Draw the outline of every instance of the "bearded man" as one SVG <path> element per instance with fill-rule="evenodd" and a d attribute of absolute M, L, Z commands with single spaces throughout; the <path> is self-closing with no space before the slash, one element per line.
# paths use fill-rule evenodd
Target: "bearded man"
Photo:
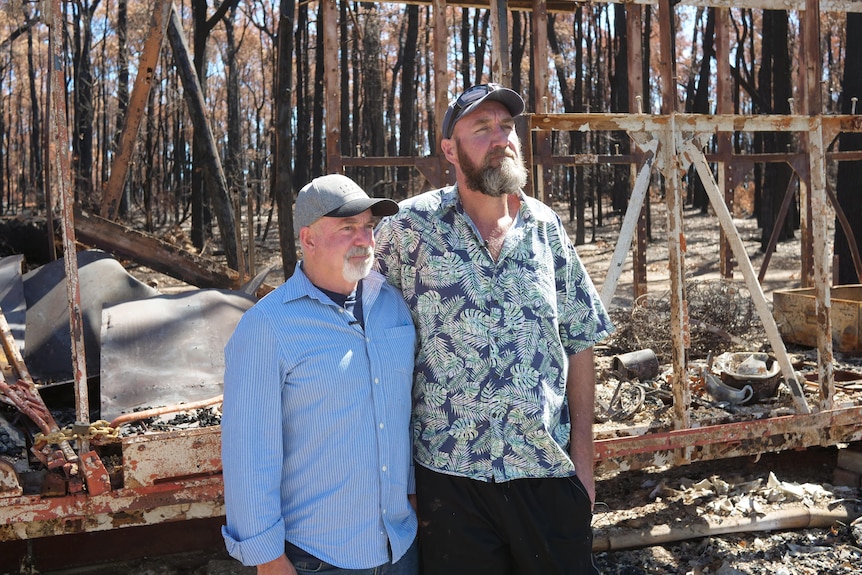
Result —
<path fill-rule="evenodd" d="M 403 201 L 397 214 L 381 221 L 376 230 L 378 269 L 399 289 L 412 312 L 419 339 L 413 394 L 413 443 L 418 506 L 420 554 L 424 575 L 576 575 L 597 573 L 592 560 L 592 508 L 595 498 L 593 434 L 595 372 L 593 346 L 614 329 L 557 213 L 522 191 L 527 179 L 514 119 L 526 108 L 520 94 L 496 84 L 472 86 L 449 105 L 442 127 L 442 151 L 455 170 L 456 184 Z"/>
<path fill-rule="evenodd" d="M 373 270 L 375 218 L 396 213 L 398 205 L 390 199 L 370 198 L 353 180 L 341 175 L 327 175 L 315 179 L 299 191 L 294 210 L 294 227 L 298 231 L 303 257 L 290 278 L 244 314 L 226 347 L 222 437 L 222 453 L 227 523 L 222 530 L 228 552 L 245 565 L 256 565 L 258 575 L 287 575 L 325 573 L 332 575 L 417 575 L 416 517 L 413 505 L 414 485 L 410 435 L 410 407 L 416 336 L 411 315 L 399 293 Z"/>

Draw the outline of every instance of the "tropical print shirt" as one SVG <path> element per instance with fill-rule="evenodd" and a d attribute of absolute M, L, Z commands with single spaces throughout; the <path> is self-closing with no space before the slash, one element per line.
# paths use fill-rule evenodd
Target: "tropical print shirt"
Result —
<path fill-rule="evenodd" d="M 428 192 L 402 202 L 398 213 L 381 221 L 376 232 L 377 266 L 393 285 L 401 289 L 418 329 L 419 345 L 413 391 L 413 421 L 414 458 L 417 463 L 440 472 L 485 481 L 501 482 L 519 478 L 567 476 L 576 473 L 568 452 L 570 421 L 566 395 L 568 356 L 591 347 L 614 329 L 559 217 L 548 206 L 522 194 L 520 210 L 495 263 L 460 201 L 456 186 Z"/>

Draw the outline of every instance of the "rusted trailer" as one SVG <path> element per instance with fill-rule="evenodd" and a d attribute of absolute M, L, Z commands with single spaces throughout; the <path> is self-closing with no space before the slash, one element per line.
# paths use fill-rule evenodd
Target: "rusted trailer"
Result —
<path fill-rule="evenodd" d="M 803 115 L 745 118 L 728 115 L 726 88 L 718 105 L 723 114 L 704 116 L 678 114 L 671 108 L 658 115 L 630 114 L 531 114 L 524 119 L 526 155 L 537 169 L 533 192 L 542 196 L 544 169 L 555 165 L 622 160 L 635 164 L 634 191 L 643 194 L 653 167 L 661 171 L 668 184 L 670 266 L 673 292 L 673 422 L 639 427 L 608 424 L 597 429 L 597 464 L 600 472 L 633 469 L 846 443 L 862 439 L 862 400 L 834 401 L 828 262 L 825 237 L 828 196 L 825 181 L 826 148 L 839 132 L 862 130 L 859 116 L 821 116 L 813 96 Z M 224 513 L 218 426 L 176 431 L 152 431 L 122 438 L 112 426 L 91 425 L 83 339 L 76 258 L 68 258 L 70 329 L 75 367 L 76 425 L 66 437 L 52 436 L 49 428 L 43 441 L 48 448 L 42 464 L 23 471 L 0 461 L 0 545 L 9 542 L 221 517 Z M 735 257 L 768 329 L 769 341 L 780 363 L 783 385 L 790 390 L 791 406 L 742 420 L 693 420 L 684 340 L 688 328 L 682 283 L 685 240 L 681 223 L 680 174 L 691 165 L 702 176 L 727 242 L 721 245 L 722 266 Z M 819 355 L 815 393 L 806 392 L 792 365 L 747 256 L 735 248 L 733 230 L 720 192 L 725 182 L 712 175 L 708 162 L 717 163 L 723 179 L 734 162 L 752 163 L 753 158 L 737 158 L 722 144 L 717 155 L 703 153 L 706 135 L 765 130 L 792 130 L 806 143 L 802 152 L 784 158 L 795 165 L 805 159 L 806 202 L 813 207 L 801 258 L 811 264 L 815 313 L 823 330 L 817 339 Z M 76 253 L 76 225 L 92 221 L 94 216 L 74 212 L 68 165 L 68 136 L 56 118 L 64 118 L 62 70 L 57 69 L 51 118 L 54 177 L 52 188 L 61 200 L 65 254 Z M 545 145 L 552 130 L 626 130 L 640 149 L 631 158 L 555 157 Z M 338 107 L 331 90 L 328 99 L 327 159 L 329 171 L 341 171 L 346 166 L 370 166 L 383 159 L 341 157 L 338 139 Z M 792 4 L 803 10 L 807 50 L 819 49 L 812 31 L 818 20 L 818 2 L 800 0 Z M 617 245 L 620 257 L 628 253 L 639 227 L 640 206 L 636 202 Z M 445 160 L 434 157 L 410 161 L 433 181 L 446 181 Z M 5 350 L 4 376 L 30 390 L 26 369 Z M 612 296 L 619 264 L 616 254 L 601 294 Z M 547 16 L 547 5 L 537 2 L 535 30 L 539 41 Z M 440 75 L 445 77 L 445 37 L 437 40 Z M 325 35 L 325 57 L 335 58 L 334 33 Z M 161 2 L 157 22 L 163 32 L 167 25 L 168 4 Z M 230 273 L 209 268 L 199 276 L 224 280 Z M 334 3 L 327 3 L 325 26 L 334 27 Z M 440 81 L 437 103 L 445 108 L 445 81 Z M 727 2 L 710 2 L 720 8 L 726 25 Z M 44 480 L 60 468 L 62 482 Z M 112 249 L 134 251 L 134 246 L 113 243 Z M 852 3 L 832 2 L 840 9 L 850 9 Z M 670 2 L 660 2 L 661 10 L 673 9 Z M 112 179 L 111 192 L 123 187 Z M 234 285 L 240 278 L 231 276 L 225 283 Z M 445 2 L 435 0 L 434 7 L 445 9 Z M 495 14 L 506 5 L 495 1 Z M 645 277 L 634 278 L 638 290 Z M 209 266 L 193 261 L 198 271 Z M 540 70 L 535 77 L 545 77 L 548 70 Z M 504 42 L 493 42 L 496 52 Z M 727 76 L 718 80 L 727 88 Z M 809 91 L 816 94 L 816 82 Z"/>

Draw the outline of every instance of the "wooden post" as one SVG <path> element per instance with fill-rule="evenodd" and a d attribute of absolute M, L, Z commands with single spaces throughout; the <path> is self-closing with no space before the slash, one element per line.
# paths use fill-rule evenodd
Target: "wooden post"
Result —
<path fill-rule="evenodd" d="M 138 64 L 138 70 L 124 121 L 124 126 L 118 148 L 112 162 L 110 174 L 102 200 L 100 215 L 108 219 L 114 219 L 118 212 L 121 195 L 125 185 L 130 162 L 146 107 L 172 7 L 171 0 L 161 0 L 159 5 L 152 11 L 149 30 L 144 45 L 144 49 Z"/>
<path fill-rule="evenodd" d="M 688 383 L 686 350 L 689 325 L 687 315 L 687 304 L 684 291 L 684 246 L 683 213 L 680 178 L 682 169 L 676 146 L 675 110 L 676 106 L 676 75 L 674 59 L 674 17 L 673 0 L 661 0 L 659 4 L 660 58 L 662 80 L 662 113 L 670 117 L 663 136 L 661 156 L 663 160 L 663 170 L 665 178 L 668 225 L 668 262 L 670 274 L 670 323 L 672 346 L 673 376 L 672 386 L 674 403 L 674 425 L 676 429 L 690 428 L 690 412 L 691 393 Z M 686 459 L 686 454 L 680 454 L 682 459 Z"/>
<path fill-rule="evenodd" d="M 323 24 L 324 99 L 324 104 L 326 112 L 325 126 L 326 136 L 326 159 L 325 163 L 327 173 L 343 173 L 343 167 L 341 158 L 340 123 L 341 125 L 340 90 L 338 72 L 338 22 L 339 18 L 338 5 L 335 0 L 324 0 L 322 12 Z"/>
<path fill-rule="evenodd" d="M 46 19 L 50 32 L 49 42 L 51 47 L 50 68 L 51 98 L 49 128 L 52 145 L 50 150 L 49 163 L 53 164 L 51 186 L 56 190 L 62 209 L 63 248 L 70 323 L 71 347 L 75 393 L 75 414 L 76 422 L 89 425 L 89 405 L 84 335 L 74 224 L 74 193 L 72 182 L 69 133 L 66 126 L 65 81 L 63 65 L 63 29 L 60 25 L 61 0 L 53 0 L 44 4 L 47 9 Z M 81 439 L 80 452 L 88 451 L 87 441 Z"/>
<path fill-rule="evenodd" d="M 725 7 L 716 7 L 715 41 L 717 74 L 717 95 L 718 99 L 716 113 L 721 114 L 733 114 L 732 90 L 733 82 L 730 66 L 729 17 L 729 9 Z M 717 174 L 719 187 L 728 210 L 733 214 L 734 192 L 736 183 L 733 178 L 733 173 L 731 169 L 732 159 L 732 134 L 728 132 L 719 132 L 716 136 L 717 140 L 718 164 Z M 721 278 L 733 278 L 734 263 L 732 251 L 725 231 L 721 228 L 719 239 L 719 262 Z"/>
<path fill-rule="evenodd" d="M 642 17 L 643 9 L 641 5 L 631 3 L 626 6 L 626 18 L 628 45 L 627 55 L 628 77 L 629 113 L 642 113 L 644 104 L 643 83 Z M 633 300 L 647 293 L 647 272 L 646 268 L 647 250 L 647 211 L 649 204 L 647 200 L 639 212 L 632 253 L 633 285 Z M 631 154 L 637 159 L 637 164 L 632 164 L 630 180 L 634 184 L 637 180 L 638 166 L 642 165 L 645 157 L 640 149 L 636 147 Z M 648 186 L 645 198 L 649 197 Z"/>
<path fill-rule="evenodd" d="M 433 33 L 434 55 L 434 75 L 436 138 L 434 153 L 438 159 L 440 167 L 438 173 L 442 184 L 453 184 L 455 180 L 455 175 L 452 167 L 442 154 L 440 143 L 443 137 L 442 132 L 442 124 L 449 102 L 448 85 L 449 81 L 448 54 L 447 44 L 448 38 L 446 22 L 446 0 L 432 0 L 433 22 L 434 28 Z"/>
<path fill-rule="evenodd" d="M 509 54 L 510 49 L 508 27 L 508 0 L 491 0 L 490 9 L 491 47 L 491 80 L 507 87 L 511 88 L 512 75 Z"/>
<path fill-rule="evenodd" d="M 534 70 L 535 84 L 533 90 L 535 112 L 544 114 L 551 113 L 548 87 L 550 80 L 547 60 L 544 56 L 548 45 L 547 27 L 548 23 L 546 0 L 533 0 L 533 9 L 531 43 L 531 60 Z M 534 157 L 537 157 L 535 185 L 532 194 L 541 201 L 547 202 L 547 191 L 552 186 L 551 131 L 542 130 L 535 133 Z"/>

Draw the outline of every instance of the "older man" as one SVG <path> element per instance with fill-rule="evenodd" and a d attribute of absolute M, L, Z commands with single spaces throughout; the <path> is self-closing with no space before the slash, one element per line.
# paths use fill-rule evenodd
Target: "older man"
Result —
<path fill-rule="evenodd" d="M 226 368 L 222 433 L 227 526 L 222 530 L 229 553 L 246 565 L 258 565 L 258 574 L 413 575 L 417 574 L 416 515 L 409 499 L 414 487 L 409 425 L 416 332 L 400 294 L 373 270 L 375 217 L 394 214 L 398 205 L 390 200 L 369 198 L 357 184 L 340 174 L 316 178 L 299 192 L 293 217 L 304 255 L 291 278 L 245 313 L 225 349 Z"/>
<path fill-rule="evenodd" d="M 592 560 L 591 506 L 595 496 L 593 469 L 594 368 L 593 346 L 614 328 L 558 217 L 550 208 L 521 192 L 527 178 L 514 118 L 524 112 L 524 102 L 516 92 L 495 84 L 473 86 L 450 104 L 442 125 L 442 151 L 455 170 L 456 184 L 403 201 L 398 214 L 383 220 L 376 231 L 379 270 L 402 291 L 418 329 L 419 343 L 414 390 L 413 439 L 416 468 L 420 548 L 425 575 L 539 575 L 596 573 Z"/>

